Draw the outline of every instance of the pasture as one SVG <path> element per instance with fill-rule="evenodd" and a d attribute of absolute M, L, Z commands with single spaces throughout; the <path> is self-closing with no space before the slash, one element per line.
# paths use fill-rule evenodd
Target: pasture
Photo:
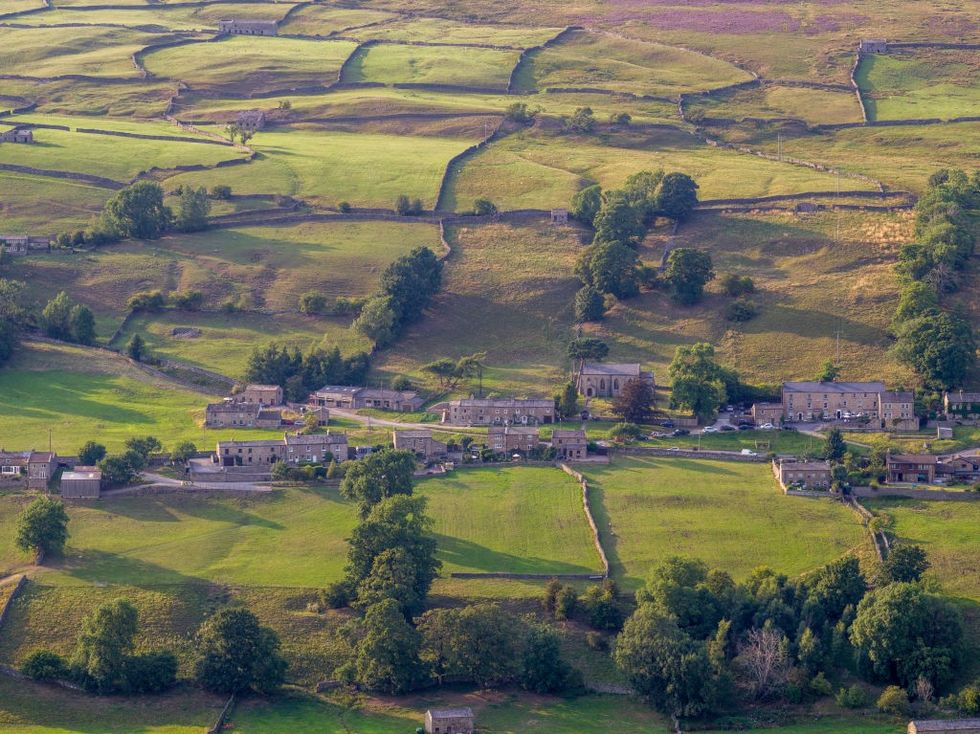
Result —
<path fill-rule="evenodd" d="M 3 192 L 0 207 L 5 233 L 35 233 L 42 227 L 47 234 L 84 228 L 101 210 L 105 202 L 113 194 L 112 190 L 77 181 L 63 180 L 29 174 L 0 171 L 0 188 Z"/>
<path fill-rule="evenodd" d="M 259 20 L 278 20 L 293 6 L 283 3 L 252 3 L 244 2 L 185 7 L 167 7 L 163 5 L 101 8 L 97 9 L 61 5 L 44 12 L 22 16 L 16 20 L 20 24 L 39 27 L 63 24 L 106 25 L 131 27 L 138 29 L 148 27 L 173 31 L 201 31 L 216 32 L 218 27 L 217 21 L 230 15 L 235 17 Z"/>
<path fill-rule="evenodd" d="M 884 120 L 938 118 L 945 119 L 980 115 L 980 84 L 977 80 L 980 67 L 975 51 L 946 49 L 912 49 L 869 55 L 863 58 L 855 76 L 871 120 Z"/>
<path fill-rule="evenodd" d="M 169 179 L 168 186 L 182 184 L 213 186 L 217 184 L 229 184 L 237 194 L 274 193 L 302 197 L 315 203 L 335 206 L 344 200 L 356 206 L 391 208 L 400 194 L 421 198 L 427 208 L 434 206 L 447 161 L 483 136 L 482 124 L 479 133 L 473 130 L 472 137 L 422 136 L 393 133 L 330 132 L 322 129 L 293 127 L 261 131 L 249 144 L 261 153 L 258 158 L 243 168 L 184 173 Z"/>
<path fill-rule="evenodd" d="M 446 204 L 447 210 L 460 210 L 475 197 L 486 196 L 505 209 L 550 208 L 566 205 L 579 189 L 596 182 L 609 189 L 620 186 L 629 175 L 644 170 L 684 171 L 697 180 L 701 199 L 748 197 L 835 190 L 836 179 L 827 173 L 706 145 L 682 130 L 637 130 L 622 132 L 610 132 L 597 138 L 532 131 L 523 131 L 502 139 L 479 152 L 451 172 L 451 192 Z M 871 189 L 870 183 L 847 181 L 847 188 Z"/>
<path fill-rule="evenodd" d="M 291 14 L 285 23 L 280 26 L 284 33 L 311 36 L 327 36 L 331 34 L 342 34 L 349 37 L 352 30 L 368 25 L 397 18 L 394 14 L 376 10 L 356 8 L 341 8 L 323 5 L 308 5 Z"/>
<path fill-rule="evenodd" d="M 501 47 L 526 48 L 539 45 L 556 36 L 563 29 L 558 27 L 542 27 L 513 24 L 485 24 L 469 22 L 463 23 L 436 17 L 409 17 L 353 30 L 349 33 L 363 40 L 423 41 L 462 45 L 466 44 L 489 45 Z M 467 49 L 467 54 L 475 49 Z"/>
<path fill-rule="evenodd" d="M 768 566 L 791 576 L 809 571 L 861 546 L 865 541 L 863 527 L 848 509 L 828 499 L 809 499 L 783 496 L 777 486 L 767 463 L 744 463 L 650 457 L 637 457 L 615 461 L 611 466 L 586 466 L 581 471 L 589 479 L 593 500 L 593 510 L 615 577 L 629 590 L 640 586 L 650 569 L 667 554 L 698 557 L 712 567 L 728 571 L 736 580 L 743 579 L 757 566 Z"/>
<path fill-rule="evenodd" d="M 342 64 L 357 45 L 349 41 L 316 41 L 301 39 L 246 36 L 232 36 L 217 41 L 196 43 L 157 50 L 144 56 L 144 65 L 149 72 L 159 77 L 182 81 L 194 87 L 203 87 L 214 91 L 247 92 L 251 94 L 311 85 L 319 87 L 333 83 Z"/>
<path fill-rule="evenodd" d="M 61 28 L 23 28 L 1 27 L 0 32 L 0 69 L 29 69 L 31 76 L 56 77 L 71 74 L 79 74 L 95 77 L 138 77 L 131 60 L 131 55 L 147 45 L 165 40 L 163 36 L 125 28 L 100 27 L 74 28 L 69 35 Z"/>
<path fill-rule="evenodd" d="M 646 95 L 674 96 L 679 93 L 714 88 L 751 79 L 747 73 L 724 61 L 679 48 L 645 42 L 616 35 L 577 31 L 566 35 L 558 42 L 544 49 L 533 51 L 517 73 L 517 88 L 524 92 L 554 88 L 590 88 Z"/>
<path fill-rule="evenodd" d="M 708 117 L 736 119 L 749 118 L 779 118 L 790 117 L 804 120 L 807 124 L 832 124 L 848 122 L 858 122 L 862 120 L 860 106 L 853 92 L 816 89 L 803 87 L 781 86 L 777 84 L 738 90 L 732 92 L 696 98 L 686 105 L 688 115 L 700 113 Z"/>
<path fill-rule="evenodd" d="M 358 50 L 345 70 L 342 81 L 346 83 L 379 82 L 386 84 L 431 84 L 475 87 L 506 90 L 511 70 L 518 60 L 519 52 L 474 47 L 420 46 L 382 43 L 363 47 Z"/>
<path fill-rule="evenodd" d="M 113 450 L 120 450 L 126 439 L 134 435 L 154 434 L 168 445 L 181 440 L 190 440 L 205 445 L 215 439 L 204 440 L 204 431 L 198 427 L 204 404 L 216 397 L 189 390 L 139 369 L 124 358 L 83 348 L 32 343 L 22 348 L 0 374 L 0 434 L 7 449 L 46 447 L 49 429 L 54 450 L 70 456 L 88 439 L 100 441 Z"/>
<path fill-rule="evenodd" d="M 419 494 L 428 498 L 430 515 L 434 518 L 434 531 L 439 543 L 438 556 L 444 565 L 443 572 L 587 573 L 601 570 L 583 509 L 580 488 L 574 479 L 552 467 L 511 467 L 503 466 L 460 470 L 451 474 L 421 481 L 417 489 Z"/>

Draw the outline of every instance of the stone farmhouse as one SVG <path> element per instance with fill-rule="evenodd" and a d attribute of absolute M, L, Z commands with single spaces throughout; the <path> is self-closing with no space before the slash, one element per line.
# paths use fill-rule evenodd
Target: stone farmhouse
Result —
<path fill-rule="evenodd" d="M 263 408 L 260 404 L 225 401 L 221 403 L 207 404 L 205 415 L 205 427 L 210 428 L 279 428 L 282 424 L 282 414 L 279 408 Z"/>
<path fill-rule="evenodd" d="M 34 142 L 33 131 L 25 128 L 15 128 L 0 132 L 0 143 L 4 142 L 30 144 Z"/>
<path fill-rule="evenodd" d="M 499 426 L 548 424 L 555 422 L 555 410 L 554 401 L 549 399 L 485 399 L 470 398 L 450 401 L 443 415 L 443 422 L 455 425 L 494 425 Z"/>
<path fill-rule="evenodd" d="M 972 421 L 980 420 L 980 392 L 966 392 L 960 389 L 959 391 L 944 392 L 943 399 L 944 409 L 948 418 L 953 418 Z"/>
<path fill-rule="evenodd" d="M 795 459 L 784 459 L 774 462 L 774 472 L 783 487 L 789 487 L 795 485 L 808 490 L 824 490 L 829 489 L 832 483 L 831 465 L 827 461 L 799 461 Z"/>
<path fill-rule="evenodd" d="M 489 428 L 487 446 L 498 454 L 507 454 L 518 452 L 525 454 L 529 453 L 539 446 L 540 442 L 537 428 L 508 426 L 493 426 Z"/>
<path fill-rule="evenodd" d="M 309 395 L 308 406 L 312 408 L 326 407 L 352 410 L 370 408 L 399 412 L 410 412 L 420 410 L 425 402 L 415 391 L 399 391 L 382 388 L 373 388 L 350 386 L 326 386 Z"/>
<path fill-rule="evenodd" d="M 891 454 L 886 457 L 886 482 L 891 483 L 923 483 L 928 484 L 954 482 L 973 482 L 980 481 L 980 449 L 973 449 L 946 455 L 916 454 Z"/>
<path fill-rule="evenodd" d="M 27 254 L 32 250 L 50 249 L 51 241 L 49 237 L 42 236 L 22 235 L 6 235 L 0 234 L 0 245 L 4 246 L 9 255 L 23 255 Z"/>
<path fill-rule="evenodd" d="M 278 22 L 273 20 L 224 19 L 218 21 L 218 30 L 220 34 L 273 36 L 276 36 L 278 32 Z"/>
<path fill-rule="evenodd" d="M 47 488 L 49 482 L 55 475 L 58 465 L 57 455 L 53 452 L 41 452 L 35 451 L 13 452 L 0 451 L 0 480 L 11 481 L 19 481 L 26 476 L 27 488 L 42 489 Z"/>
<path fill-rule="evenodd" d="M 654 377 L 651 372 L 643 371 L 640 364 L 586 363 L 583 368 L 577 380 L 577 386 L 579 393 L 587 398 L 597 397 L 610 398 L 616 398 L 628 382 L 632 380 L 643 380 L 649 383 L 651 387 L 655 386 Z"/>
<path fill-rule="evenodd" d="M 907 734 L 980 734 L 980 717 L 970 719 L 946 720 L 913 720 L 908 723 Z"/>
<path fill-rule="evenodd" d="M 424 725 L 425 734 L 474 734 L 474 715 L 469 707 L 453 709 L 435 709 L 426 711 Z"/>
<path fill-rule="evenodd" d="M 251 384 L 246 386 L 244 390 L 236 395 L 232 396 L 233 401 L 250 405 L 271 406 L 280 406 L 284 404 L 284 397 L 282 388 L 277 385 L 269 385 Z"/>
<path fill-rule="evenodd" d="M 752 406 L 752 414 L 757 424 L 769 422 L 807 422 L 821 420 L 867 419 L 869 426 L 891 431 L 918 430 L 918 420 L 914 412 L 914 400 L 911 392 L 895 392 L 887 390 L 882 382 L 831 382 L 808 381 L 804 382 L 785 382 L 782 387 L 782 399 L 780 403 L 758 403 Z"/>
<path fill-rule="evenodd" d="M 588 443 L 585 429 L 556 429 L 552 436 L 552 447 L 556 450 L 558 459 L 569 461 L 584 460 L 587 456 L 587 449 Z"/>
<path fill-rule="evenodd" d="M 60 493 L 63 498 L 74 499 L 98 499 L 100 495 L 102 478 L 102 472 L 93 466 L 76 466 L 73 471 L 66 471 L 62 473 L 60 483 Z"/>
<path fill-rule="evenodd" d="M 257 109 L 251 110 L 244 110 L 238 113 L 236 118 L 236 122 L 239 128 L 246 131 L 254 132 L 260 130 L 264 127 L 266 119 L 265 112 Z"/>
<path fill-rule="evenodd" d="M 292 464 L 321 463 L 332 459 L 342 461 L 348 459 L 348 440 L 346 434 L 329 432 L 321 434 L 284 434 L 283 439 L 261 439 L 218 441 L 212 461 L 224 467 L 267 465 L 282 461 Z"/>
<path fill-rule="evenodd" d="M 447 445 L 433 438 L 431 429 L 414 429 L 412 430 L 395 430 L 392 435 L 394 449 L 412 451 L 418 458 L 429 460 L 447 455 Z"/>

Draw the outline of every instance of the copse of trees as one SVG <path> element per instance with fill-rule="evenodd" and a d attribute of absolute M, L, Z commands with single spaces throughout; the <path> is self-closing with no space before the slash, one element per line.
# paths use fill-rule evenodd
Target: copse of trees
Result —
<path fill-rule="evenodd" d="M 296 348 L 291 349 L 272 341 L 262 349 L 256 348 L 249 357 L 243 378 L 245 382 L 278 385 L 283 388 L 288 399 L 296 401 L 304 400 L 310 392 L 329 384 L 343 384 L 356 385 L 363 384 L 370 366 L 370 360 L 367 354 L 360 352 L 345 358 L 336 346 L 329 350 L 316 348 L 304 355 Z"/>
<path fill-rule="evenodd" d="M 714 359 L 715 351 L 712 345 L 705 343 L 697 343 L 693 345 L 678 347 L 673 360 L 668 369 L 672 384 L 671 407 L 682 408 L 692 411 L 702 422 L 710 419 L 727 398 L 724 370 Z"/>
<path fill-rule="evenodd" d="M 138 239 L 158 239 L 173 223 L 173 213 L 164 203 L 164 193 L 160 184 L 153 181 L 141 180 L 117 192 L 107 201 L 99 220 L 100 229 L 105 233 L 117 239 L 133 238 Z"/>
<path fill-rule="evenodd" d="M 19 281 L 0 278 L 0 365 L 6 363 L 12 356 L 19 342 L 22 331 L 31 325 L 31 311 L 27 303 L 25 283 Z"/>
<path fill-rule="evenodd" d="M 380 347 L 387 346 L 397 338 L 405 328 L 419 320 L 432 298 L 441 286 L 443 264 L 429 248 L 417 247 L 408 255 L 401 257 L 386 267 L 381 276 L 379 290 L 366 304 L 352 326 L 355 330 L 370 338 Z"/>
<path fill-rule="evenodd" d="M 960 384 L 975 366 L 977 343 L 972 325 L 967 317 L 956 311 L 943 310 L 941 296 L 959 289 L 962 270 L 976 249 L 970 212 L 980 207 L 980 172 L 969 179 L 962 171 L 945 169 L 931 176 L 927 190 L 917 203 L 915 210 L 915 242 L 901 248 L 897 267 L 901 285 L 900 299 L 892 323 L 896 339 L 895 352 L 900 360 L 914 369 L 928 386 L 947 390 Z"/>
<path fill-rule="evenodd" d="M 692 305 L 700 301 L 703 296 L 705 285 L 715 277 L 712 260 L 709 254 L 703 251 L 689 248 L 674 248 L 668 256 L 666 268 L 661 278 L 670 286 L 672 298 L 682 305 Z"/>
<path fill-rule="evenodd" d="M 85 345 L 92 345 L 95 340 L 95 320 L 92 311 L 86 306 L 79 304 L 74 304 L 66 292 L 61 291 L 47 303 L 42 311 L 40 324 L 46 336 L 50 338 L 76 342 Z"/>
<path fill-rule="evenodd" d="M 52 554 L 61 554 L 67 541 L 69 517 L 62 502 L 46 496 L 40 496 L 30 503 L 18 517 L 15 544 L 20 550 L 32 552 L 39 556 L 46 556 Z"/>
<path fill-rule="evenodd" d="M 279 653 L 280 640 L 273 630 L 260 624 L 253 612 L 238 608 L 224 608 L 215 613 L 200 626 L 195 637 L 196 657 L 194 664 L 194 678 L 205 690 L 225 694 L 238 694 L 250 691 L 266 694 L 273 692 L 284 682 L 287 664 Z"/>

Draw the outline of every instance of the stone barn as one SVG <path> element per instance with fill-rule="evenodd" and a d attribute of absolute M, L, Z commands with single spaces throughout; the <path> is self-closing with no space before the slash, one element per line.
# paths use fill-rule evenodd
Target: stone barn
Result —
<path fill-rule="evenodd" d="M 73 471 L 66 471 L 61 474 L 60 493 L 63 498 L 76 499 L 98 499 L 100 496 L 102 472 L 94 467 L 85 467 L 79 466 Z"/>
<path fill-rule="evenodd" d="M 252 20 L 226 19 L 218 21 L 219 33 L 225 34 L 244 35 L 276 36 L 278 32 L 278 23 L 274 20 Z"/>
<path fill-rule="evenodd" d="M 887 52 L 887 41 L 883 39 L 865 39 L 860 42 L 859 49 L 859 53 L 864 54 L 879 54 Z"/>
<path fill-rule="evenodd" d="M 569 217 L 569 213 L 567 209 L 561 208 L 551 209 L 551 223 L 554 225 L 564 225 L 568 223 Z"/>
<path fill-rule="evenodd" d="M 0 133 L 0 142 L 22 143 L 29 144 L 34 143 L 33 133 L 31 129 L 15 128 Z"/>
<path fill-rule="evenodd" d="M 465 708 L 428 710 L 425 715 L 425 724 L 424 729 L 427 734 L 473 734 L 474 728 L 474 718 L 471 708 Z"/>
<path fill-rule="evenodd" d="M 914 720 L 909 722 L 907 729 L 907 734 L 980 734 L 980 717 L 970 719 L 942 720 Z"/>

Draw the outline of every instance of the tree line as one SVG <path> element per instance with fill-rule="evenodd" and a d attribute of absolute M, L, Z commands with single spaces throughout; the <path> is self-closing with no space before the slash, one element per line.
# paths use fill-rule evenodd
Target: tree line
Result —
<path fill-rule="evenodd" d="M 893 318 L 892 329 L 896 338 L 895 351 L 900 360 L 912 368 L 929 388 L 948 389 L 961 385 L 976 365 L 977 340 L 968 316 L 956 308 L 944 307 L 942 298 L 959 290 L 964 269 L 975 251 L 973 214 L 980 206 L 980 170 L 970 178 L 961 170 L 942 169 L 930 177 L 926 193 L 918 201 L 915 208 L 915 242 L 902 246 L 897 267 L 901 289 L 899 302 Z"/>
<path fill-rule="evenodd" d="M 249 357 L 243 377 L 246 383 L 277 385 L 283 388 L 286 398 L 291 401 L 305 401 L 310 392 L 327 385 L 363 385 L 370 367 L 370 357 L 363 351 L 344 357 L 337 345 L 329 349 L 313 348 L 305 355 L 296 347 L 291 349 L 276 342 L 272 342 L 262 348 L 256 348 Z"/>

